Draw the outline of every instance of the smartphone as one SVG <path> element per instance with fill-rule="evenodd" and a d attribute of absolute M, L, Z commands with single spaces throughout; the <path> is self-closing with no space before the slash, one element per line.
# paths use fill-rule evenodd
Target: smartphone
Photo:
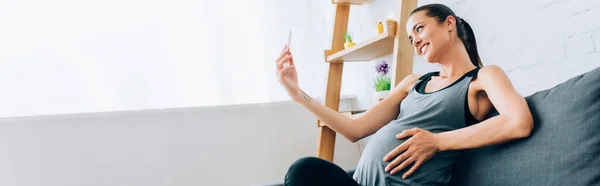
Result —
<path fill-rule="evenodd" d="M 287 44 L 288 48 L 290 47 L 291 37 L 292 32 L 290 29 L 288 35 L 288 40 Z"/>
<path fill-rule="evenodd" d="M 291 36 L 292 32 L 290 28 L 288 35 L 288 39 L 287 44 L 288 49 L 290 48 Z M 284 63 L 284 67 L 285 67 L 289 66 L 289 62 L 285 62 L 287 63 Z"/>

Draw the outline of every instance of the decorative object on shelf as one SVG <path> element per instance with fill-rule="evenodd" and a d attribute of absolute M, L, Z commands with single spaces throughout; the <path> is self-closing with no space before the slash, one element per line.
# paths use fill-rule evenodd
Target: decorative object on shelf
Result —
<path fill-rule="evenodd" d="M 345 50 L 346 49 L 355 45 L 355 44 L 352 40 L 351 35 L 348 33 L 346 33 L 344 37 L 346 41 L 344 45 Z"/>
<path fill-rule="evenodd" d="M 378 74 L 374 81 L 374 85 L 375 91 L 373 94 L 373 102 L 374 104 L 380 101 L 386 97 L 390 92 L 391 84 L 391 80 L 389 76 L 386 75 L 389 71 L 390 67 L 386 61 L 382 61 L 378 63 L 377 63 L 375 67 Z"/>
<path fill-rule="evenodd" d="M 395 42 L 396 28 L 397 22 L 392 20 L 381 21 L 384 26 L 384 31 L 382 34 L 378 34 L 374 36 L 358 42 L 353 46 L 340 51 L 336 51 L 326 50 L 325 52 L 327 62 L 332 62 L 336 63 L 345 62 L 371 61 L 379 57 L 393 53 L 394 46 Z M 376 21 L 373 21 L 373 28 L 375 28 Z M 343 42 L 345 40 L 340 40 Z"/>
<path fill-rule="evenodd" d="M 384 33 L 384 26 L 382 22 L 383 21 L 377 21 L 377 34 L 381 34 Z"/>

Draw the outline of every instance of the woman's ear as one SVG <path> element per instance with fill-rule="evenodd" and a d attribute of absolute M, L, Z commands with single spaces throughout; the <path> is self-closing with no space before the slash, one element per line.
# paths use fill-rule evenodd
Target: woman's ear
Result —
<path fill-rule="evenodd" d="M 445 25 L 447 26 L 448 30 L 448 32 L 451 32 L 456 29 L 456 18 L 452 16 L 448 16 L 445 21 Z"/>

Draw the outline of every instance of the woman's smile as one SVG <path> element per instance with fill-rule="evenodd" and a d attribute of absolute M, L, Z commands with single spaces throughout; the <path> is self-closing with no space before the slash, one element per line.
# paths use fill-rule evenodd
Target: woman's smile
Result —
<path fill-rule="evenodd" d="M 424 55 L 427 50 L 429 47 L 428 48 L 429 44 L 430 43 L 425 43 L 427 44 L 424 44 L 419 47 L 419 52 L 420 50 L 421 55 Z"/>

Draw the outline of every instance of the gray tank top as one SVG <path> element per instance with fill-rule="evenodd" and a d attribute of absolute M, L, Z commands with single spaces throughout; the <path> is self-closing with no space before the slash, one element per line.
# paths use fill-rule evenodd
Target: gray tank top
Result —
<path fill-rule="evenodd" d="M 416 85 L 430 77 L 440 72 L 435 72 L 429 73 L 421 77 L 413 86 L 405 99 L 401 102 L 398 117 L 380 129 L 372 135 L 362 154 L 353 177 L 361 186 L 395 186 L 448 185 L 450 178 L 450 173 L 453 166 L 460 151 L 444 151 L 440 152 L 420 166 L 413 174 L 406 179 L 401 179 L 402 175 L 412 167 L 412 164 L 392 176 L 383 169 L 390 163 L 382 161 L 384 156 L 407 139 L 397 139 L 395 136 L 404 130 L 416 127 L 429 131 L 433 133 L 438 133 L 462 128 L 466 126 L 465 114 L 465 100 L 469 85 L 473 77 L 472 74 L 477 73 L 479 68 L 476 68 L 467 73 L 450 85 L 437 91 L 428 93 L 420 93 L 416 91 Z"/>

